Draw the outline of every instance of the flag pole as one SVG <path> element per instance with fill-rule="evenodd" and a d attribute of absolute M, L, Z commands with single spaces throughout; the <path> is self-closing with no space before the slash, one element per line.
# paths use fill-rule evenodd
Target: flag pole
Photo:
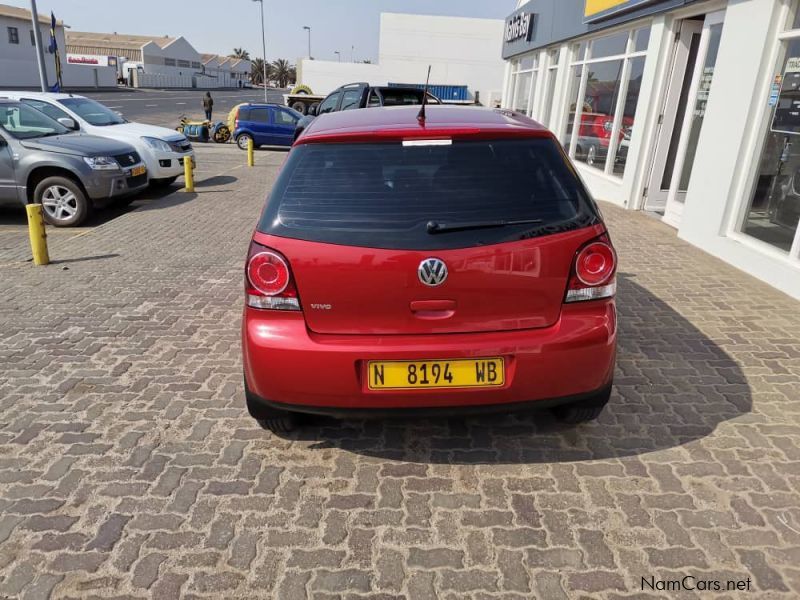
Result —
<path fill-rule="evenodd" d="M 36 0 L 31 0 L 31 10 L 34 39 L 36 48 L 41 88 L 42 92 L 48 92 L 46 67 L 44 59 L 41 35 L 39 26 L 38 15 L 36 4 Z"/>

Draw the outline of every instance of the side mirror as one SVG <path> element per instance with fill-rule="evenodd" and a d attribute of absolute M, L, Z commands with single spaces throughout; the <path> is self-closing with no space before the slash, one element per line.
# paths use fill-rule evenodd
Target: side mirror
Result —
<path fill-rule="evenodd" d="M 62 117 L 57 119 L 60 124 L 69 129 L 74 130 L 78 130 L 79 128 L 78 124 L 76 123 L 74 119 L 67 117 Z"/>
<path fill-rule="evenodd" d="M 318 112 L 318 106 L 316 105 L 311 105 L 308 110 L 307 114 L 311 116 L 317 116 Z"/>

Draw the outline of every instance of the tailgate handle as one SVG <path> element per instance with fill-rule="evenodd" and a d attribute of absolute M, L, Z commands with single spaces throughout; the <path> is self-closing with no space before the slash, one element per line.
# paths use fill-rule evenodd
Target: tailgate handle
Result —
<path fill-rule="evenodd" d="M 455 314 L 456 302 L 452 300 L 420 300 L 410 302 L 410 310 L 414 312 L 416 317 L 423 319 L 443 319 L 452 317 Z"/>

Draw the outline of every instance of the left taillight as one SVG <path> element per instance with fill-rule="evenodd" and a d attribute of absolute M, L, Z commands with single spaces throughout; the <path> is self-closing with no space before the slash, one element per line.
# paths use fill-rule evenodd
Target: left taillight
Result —
<path fill-rule="evenodd" d="M 296 287 L 292 277 L 288 262 L 281 254 L 276 251 L 256 243 L 252 242 L 249 249 L 245 272 L 245 289 L 247 306 L 260 309 L 297 311 L 301 310 Z"/>
<path fill-rule="evenodd" d="M 575 257 L 564 303 L 569 303 L 601 299 L 613 297 L 616 292 L 616 282 L 615 277 L 617 265 L 617 258 L 608 236 L 604 234 L 581 247 Z"/>

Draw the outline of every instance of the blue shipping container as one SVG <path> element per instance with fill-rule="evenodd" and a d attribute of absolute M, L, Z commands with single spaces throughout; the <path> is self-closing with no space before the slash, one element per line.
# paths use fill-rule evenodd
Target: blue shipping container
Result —
<path fill-rule="evenodd" d="M 428 85 L 429 92 L 444 102 L 465 102 L 469 100 L 468 86 L 464 85 Z M 390 83 L 388 87 L 410 87 L 424 89 L 425 85 L 421 84 Z"/>

